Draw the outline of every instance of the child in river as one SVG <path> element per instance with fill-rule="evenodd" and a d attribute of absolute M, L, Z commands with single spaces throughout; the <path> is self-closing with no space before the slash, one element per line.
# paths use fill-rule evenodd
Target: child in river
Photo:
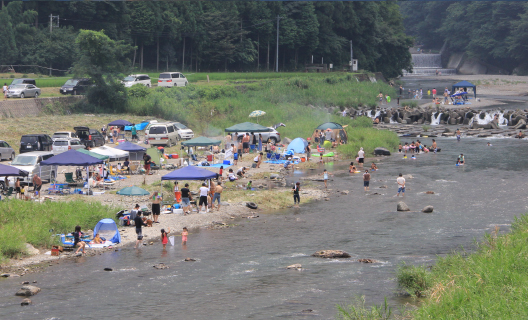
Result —
<path fill-rule="evenodd" d="M 325 169 L 324 168 L 323 174 L 323 178 L 325 186 L 325 190 L 327 188 L 328 174 L 327 170 Z"/>
<path fill-rule="evenodd" d="M 353 162 L 351 162 L 349 168 L 349 172 L 352 173 L 356 173 L 357 169 L 354 165 Z"/>
<path fill-rule="evenodd" d="M 188 231 L 187 227 L 183 227 L 183 230 L 181 234 L 182 238 L 182 245 L 186 245 L 187 241 Z"/>
<path fill-rule="evenodd" d="M 375 163 L 373 162 L 371 165 L 371 171 L 375 171 L 378 170 L 378 169 Z"/>
<path fill-rule="evenodd" d="M 168 242 L 168 234 L 170 233 L 170 229 L 169 227 L 167 232 L 166 233 L 165 229 L 161 229 L 161 239 L 164 251 L 166 248 L 166 246 Z"/>
<path fill-rule="evenodd" d="M 403 149 L 401 142 L 400 143 L 398 147 L 398 152 L 401 153 L 402 151 L 402 147 Z"/>

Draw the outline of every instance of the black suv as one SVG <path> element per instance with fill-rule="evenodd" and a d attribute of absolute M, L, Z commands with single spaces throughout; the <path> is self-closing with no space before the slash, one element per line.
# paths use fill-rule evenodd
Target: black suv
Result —
<path fill-rule="evenodd" d="M 93 82 L 91 79 L 87 78 L 81 78 L 79 79 L 71 79 L 67 80 L 65 84 L 60 88 L 60 93 L 63 94 L 67 94 L 76 95 L 85 93 L 89 87 L 93 86 Z"/>
<path fill-rule="evenodd" d="M 88 147 L 92 148 L 102 146 L 105 144 L 105 139 L 103 135 L 98 131 L 95 129 L 90 129 L 87 127 L 82 126 L 84 127 L 74 127 L 75 132 L 78 137 L 81 141 L 81 143 Z"/>
<path fill-rule="evenodd" d="M 53 141 L 49 135 L 45 134 L 28 134 L 21 137 L 19 153 L 23 153 L 37 151 L 51 151 L 52 147 Z"/>

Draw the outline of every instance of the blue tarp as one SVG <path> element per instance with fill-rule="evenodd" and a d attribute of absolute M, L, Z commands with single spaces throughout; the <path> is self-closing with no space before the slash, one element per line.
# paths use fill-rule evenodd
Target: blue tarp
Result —
<path fill-rule="evenodd" d="M 61 153 L 41 162 L 40 165 L 48 165 L 53 166 L 51 165 L 62 166 L 88 166 L 93 165 L 100 164 L 104 163 L 104 161 L 91 156 L 80 152 L 75 150 L 68 150 L 68 151 Z"/>
<path fill-rule="evenodd" d="M 99 221 L 95 227 L 93 233 L 93 237 L 95 237 L 99 232 L 100 236 L 102 236 L 106 238 L 106 240 L 110 241 L 113 243 L 120 243 L 121 239 L 119 231 L 117 226 L 114 220 L 107 218 Z M 113 236 L 110 239 L 105 237 L 105 235 L 108 236 L 108 234 L 112 234 L 113 232 Z"/>
<path fill-rule="evenodd" d="M 166 175 L 162 176 L 162 180 L 202 180 L 213 179 L 217 177 L 217 174 L 206 169 L 199 168 L 194 166 L 187 166 L 176 170 Z"/>
<path fill-rule="evenodd" d="M 308 144 L 307 140 L 306 140 L 302 138 L 296 138 L 290 142 L 286 149 L 288 150 L 292 150 L 296 153 L 305 153 L 305 149 Z"/>
<path fill-rule="evenodd" d="M 122 126 L 122 127 L 126 126 L 130 126 L 133 124 L 128 121 L 124 120 L 115 120 L 108 124 L 108 126 Z"/>
<path fill-rule="evenodd" d="M 126 142 L 121 143 L 117 146 L 114 148 L 117 149 L 132 152 L 146 151 L 146 148 L 140 146 L 135 144 L 128 141 L 124 141 Z"/>
<path fill-rule="evenodd" d="M 135 124 L 135 127 L 137 131 L 143 130 L 148 126 L 149 122 L 143 122 L 139 124 Z M 126 131 L 131 131 L 132 127 L 131 125 L 128 125 L 124 127 L 125 132 Z"/>
<path fill-rule="evenodd" d="M 11 166 L 0 164 L 0 176 L 27 176 L 28 174 L 28 172 L 19 169 L 12 166 Z"/>

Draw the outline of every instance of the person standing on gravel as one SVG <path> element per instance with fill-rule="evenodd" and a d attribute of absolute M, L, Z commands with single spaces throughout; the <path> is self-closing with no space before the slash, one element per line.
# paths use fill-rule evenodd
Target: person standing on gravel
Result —
<path fill-rule="evenodd" d="M 36 174 L 33 177 L 33 182 L 35 197 L 37 197 L 37 195 L 40 199 L 40 192 L 42 185 L 42 181 L 40 177 Z"/>
<path fill-rule="evenodd" d="M 218 183 L 214 189 L 214 194 L 212 200 L 212 204 L 211 209 L 214 210 L 214 203 L 216 199 L 218 205 L 217 207 L 217 211 L 221 210 L 220 209 L 221 203 L 221 194 L 223 190 L 223 187 L 221 186 L 221 182 L 218 182 Z"/>
<path fill-rule="evenodd" d="M 359 152 L 358 150 L 358 162 L 360 167 L 362 168 L 364 163 L 364 158 L 365 152 L 364 152 L 362 147 L 361 147 Z"/>
<path fill-rule="evenodd" d="M 186 183 L 184 188 L 181 189 L 181 198 L 184 215 L 190 214 L 191 213 L 190 204 L 191 197 L 190 196 L 189 184 L 187 183 Z"/>
<path fill-rule="evenodd" d="M 132 138 L 132 142 L 137 141 L 138 141 L 137 132 L 137 128 L 136 130 L 135 124 L 132 124 L 131 129 Z"/>
<path fill-rule="evenodd" d="M 206 183 L 202 183 L 202 187 L 200 187 L 199 191 L 200 195 L 198 207 L 199 212 L 200 211 L 203 204 L 205 206 L 205 210 L 201 213 L 204 213 L 209 212 L 207 205 L 208 205 L 207 200 L 207 196 L 209 192 L 209 188 L 207 188 Z"/>

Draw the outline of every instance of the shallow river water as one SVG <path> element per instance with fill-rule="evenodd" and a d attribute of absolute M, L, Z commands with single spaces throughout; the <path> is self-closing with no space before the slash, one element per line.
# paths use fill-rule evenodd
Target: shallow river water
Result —
<path fill-rule="evenodd" d="M 441 153 L 418 155 L 416 160 L 404 159 L 397 154 L 383 160 L 379 165 L 380 170 L 372 174 L 371 191 L 364 193 L 361 175 L 336 174 L 328 186 L 337 194 L 339 190 L 350 190 L 350 195 L 332 195 L 331 200 L 302 205 L 300 209 L 290 209 L 268 214 L 260 214 L 260 218 L 234 221 L 240 226 L 219 230 L 192 230 L 187 247 L 183 248 L 178 242 L 163 253 L 160 243 L 137 250 L 127 247 L 95 257 L 83 258 L 47 268 L 44 272 L 23 277 L 0 280 L 0 319 L 138 319 L 333 319 L 336 314 L 336 304 L 348 304 L 355 296 L 366 295 L 367 304 L 381 303 L 386 296 L 393 307 L 404 301 L 397 293 L 395 271 L 400 263 L 432 265 L 437 257 L 462 247 L 472 249 L 474 239 L 478 240 L 497 225 L 506 233 L 515 216 L 527 211 L 526 178 L 528 147 L 525 140 L 464 138 L 458 144 L 455 139 L 437 138 Z M 20 298 L 13 296 L 23 280 L 37 280 L 42 292 L 32 298 L 34 305 L 21 308 Z M 396 178 L 399 172 L 412 175 L 414 179 L 408 179 L 405 200 L 412 212 L 396 212 Z M 309 255 L 320 249 L 341 249 L 351 253 L 353 258 L 340 260 L 314 258 Z M 464 152 L 468 165 L 455 167 L 455 156 Z M 426 204 L 435 206 L 432 215 L 419 212 Z M 381 263 L 365 264 L 357 262 L 357 258 L 372 258 Z M 329 164 L 325 167 L 330 171 L 346 169 L 345 165 Z M 285 266 L 302 263 L 303 271 L 286 270 Z M 160 262 L 170 265 L 170 269 L 158 270 L 152 267 Z M 182 262 L 185 257 L 195 258 L 197 262 Z M 435 191 L 434 195 L 423 194 L 427 190 Z M 114 268 L 113 272 L 102 271 L 106 267 Z M 431 139 L 420 139 L 428 146 Z M 486 142 L 491 140 L 493 147 L 487 147 Z"/>

